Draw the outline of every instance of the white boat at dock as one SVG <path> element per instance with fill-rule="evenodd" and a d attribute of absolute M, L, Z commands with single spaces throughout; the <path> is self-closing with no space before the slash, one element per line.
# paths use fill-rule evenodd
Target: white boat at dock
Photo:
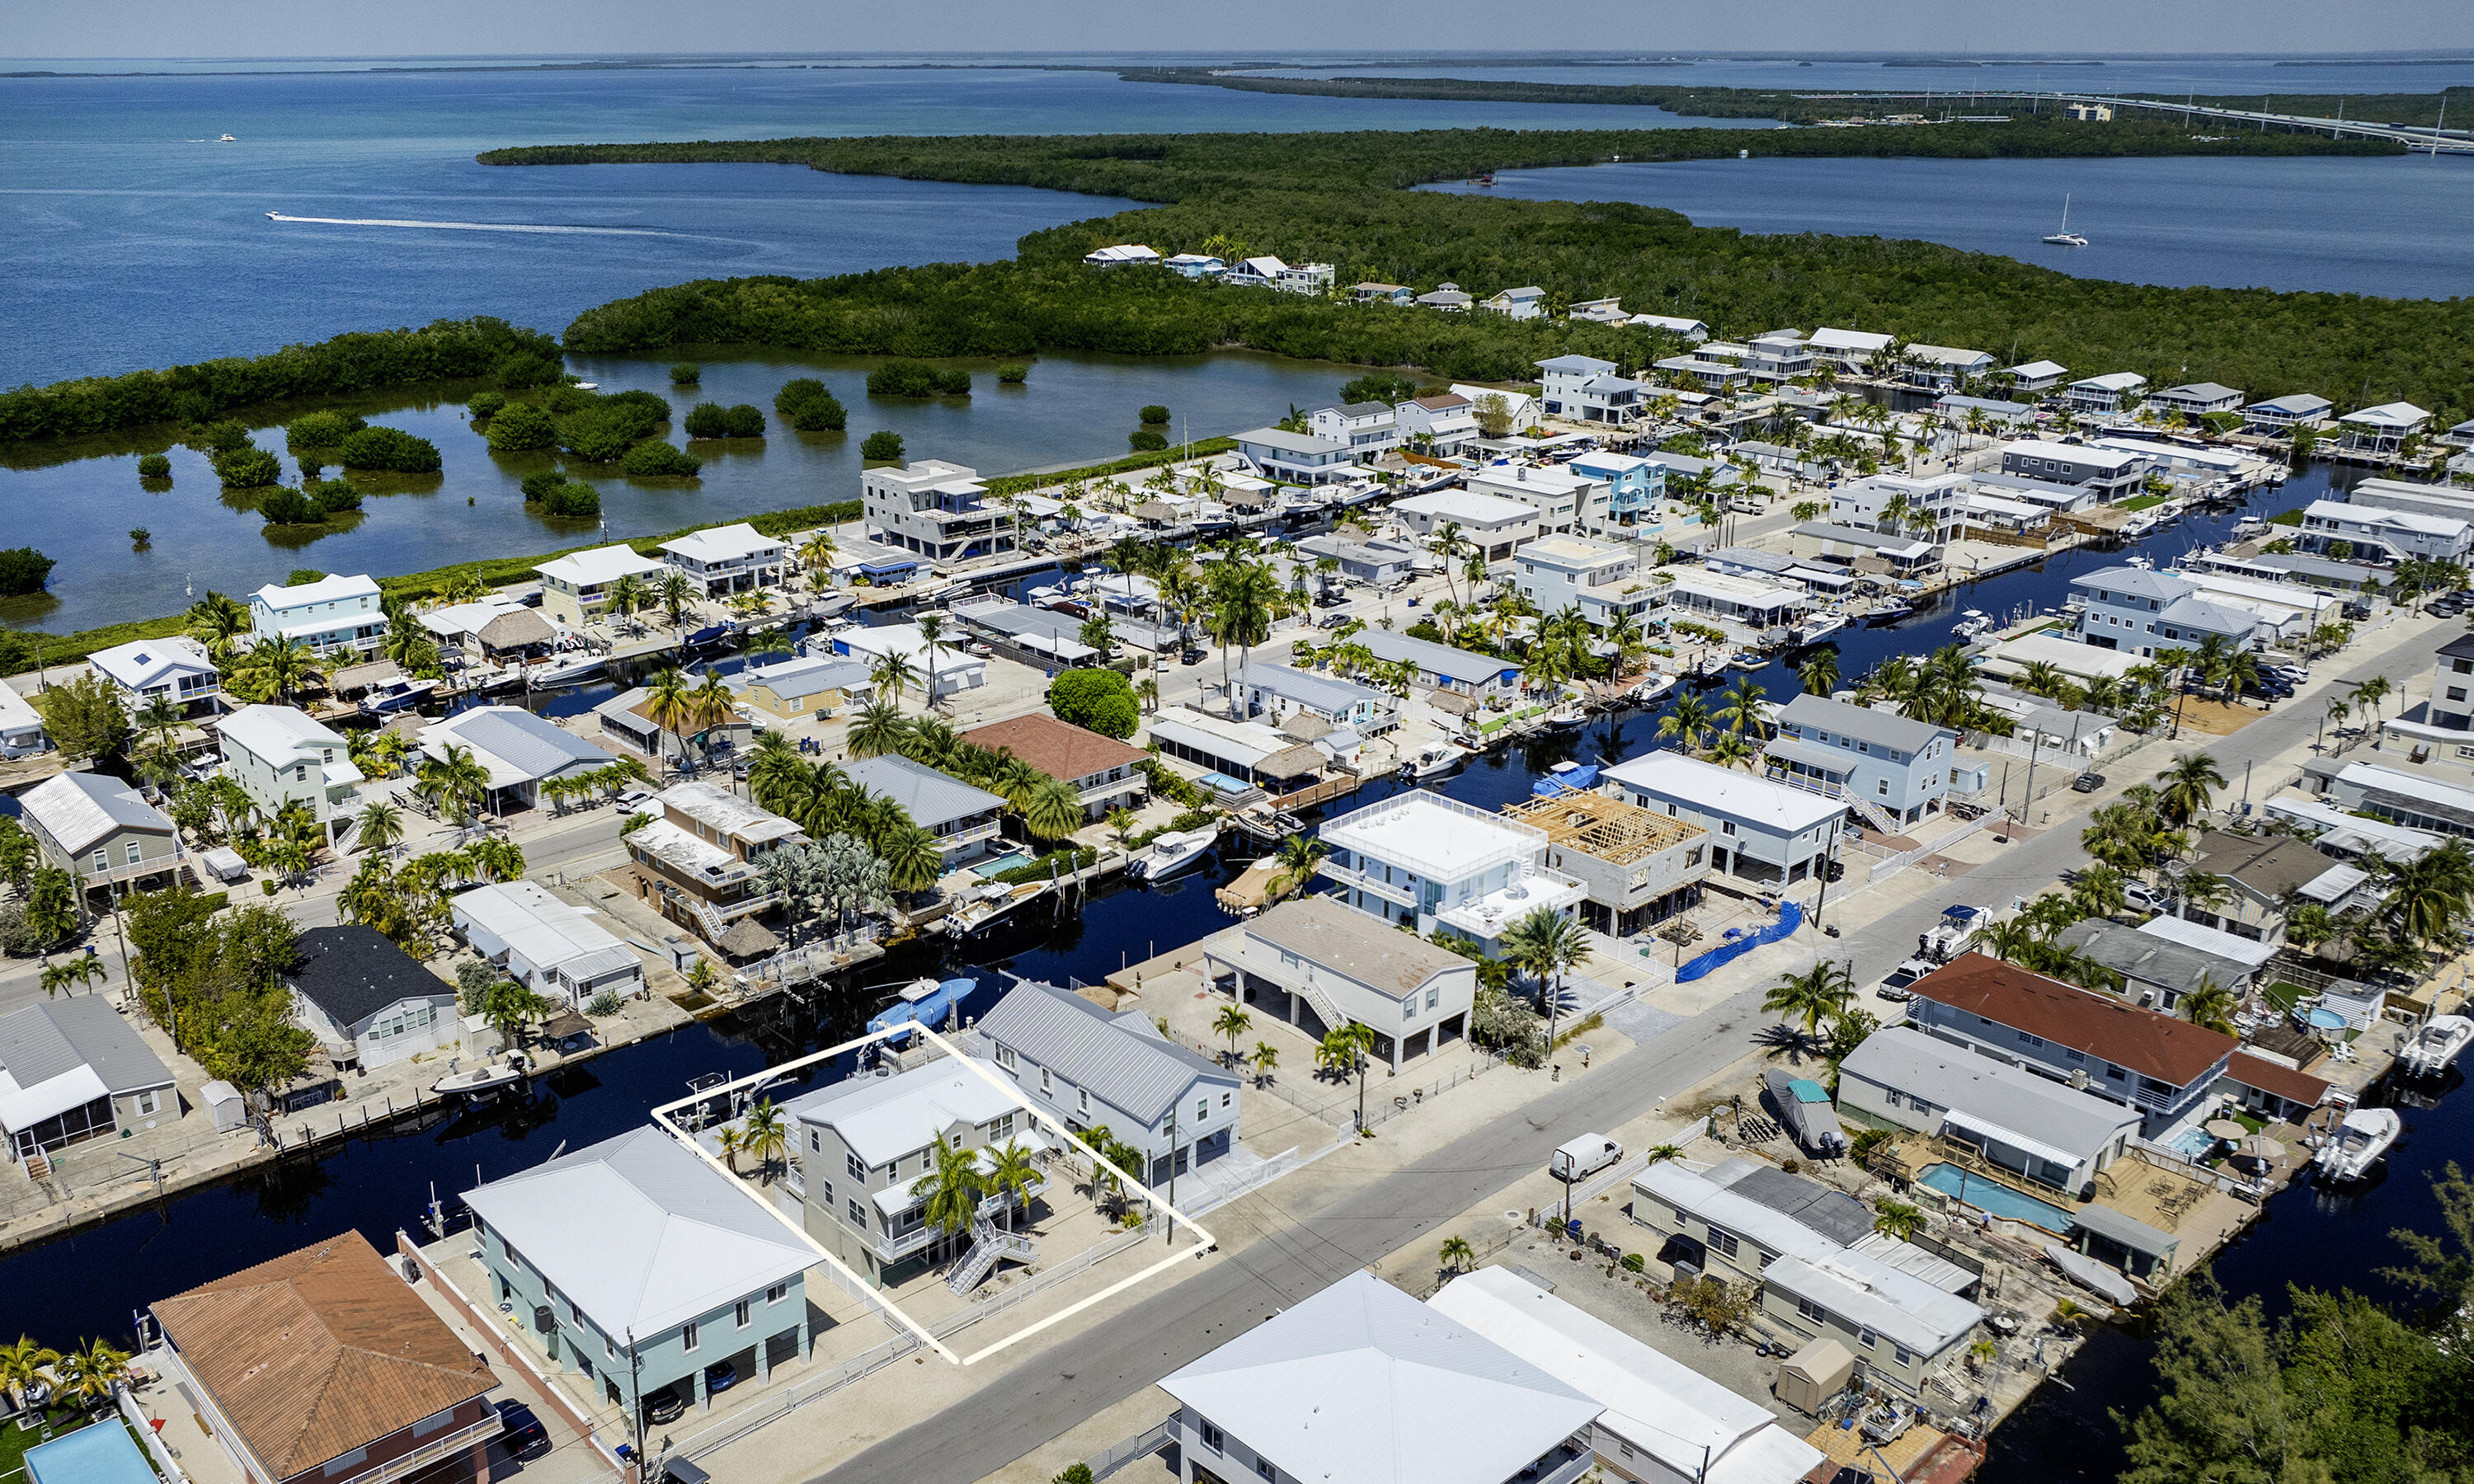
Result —
<path fill-rule="evenodd" d="M 2469 1041 L 2474 1040 L 2474 1019 L 2462 1015 L 2441 1015 L 2426 1022 L 2399 1051 L 2396 1065 L 2403 1074 L 2418 1077 L 2435 1077 L 2444 1074 Z"/>
<path fill-rule="evenodd" d="M 969 889 L 962 902 L 938 922 L 937 927 L 949 937 L 961 938 L 987 928 L 1037 897 L 1049 886 L 1047 881 L 1015 882 L 982 882 Z"/>
<path fill-rule="evenodd" d="M 446 1077 L 431 1085 L 430 1091 L 439 1096 L 458 1095 L 476 1096 L 489 1095 L 524 1078 L 528 1073 L 528 1065 L 521 1053 L 511 1053 L 504 1063 L 480 1066 Z"/>
<path fill-rule="evenodd" d="M 1549 730 L 1572 730 L 1586 725 L 1588 714 L 1587 706 L 1580 697 L 1567 696 L 1559 700 L 1546 713 L 1541 725 Z"/>
<path fill-rule="evenodd" d="M 2118 1306 L 2125 1306 L 2138 1302 L 2138 1291 L 2125 1276 L 2105 1264 L 2056 1242 L 2049 1241 L 2043 1244 L 2042 1250 L 2047 1258 L 2074 1281 L 2105 1298 Z"/>
<path fill-rule="evenodd" d="M 1472 754 L 1468 749 L 1444 741 L 1429 745 L 1417 754 L 1402 761 L 1400 772 L 1404 778 L 1417 780 L 1437 777 L 1455 771 L 1462 766 Z"/>
<path fill-rule="evenodd" d="M 1628 699 L 1633 705 L 1644 706 L 1654 705 L 1672 692 L 1680 682 L 1676 677 L 1654 671 L 1631 690 Z"/>
<path fill-rule="evenodd" d="M 2314 1160 L 2315 1169 L 2321 1178 L 2336 1181 L 2361 1180 L 2369 1174 L 2402 1132 L 2401 1117 L 2389 1108 L 2358 1108 L 2348 1113 Z"/>
<path fill-rule="evenodd" d="M 1128 867 L 1128 874 L 1134 879 L 1152 881 L 1163 880 L 1193 866 L 1208 853 L 1220 831 L 1216 826 L 1193 831 L 1164 833 L 1154 838 L 1150 853 L 1136 859 Z"/>
<path fill-rule="evenodd" d="M 428 699 L 438 687 L 439 681 L 399 676 L 371 687 L 362 697 L 359 704 L 363 710 L 375 714 L 381 714 L 412 708 Z"/>
<path fill-rule="evenodd" d="M 1990 632 L 1997 626 L 1995 620 L 1980 610 L 1971 609 L 1964 611 L 1959 621 L 1953 626 L 1953 635 L 1965 639 L 1973 639 Z"/>
<path fill-rule="evenodd" d="M 526 684 L 538 687 L 557 686 L 574 682 L 600 674 L 607 664 L 605 658 L 586 653 L 552 657 L 528 668 L 525 677 Z"/>
<path fill-rule="evenodd" d="M 1835 610 L 1827 610 L 1797 624 L 1791 632 L 1791 646 L 1799 648 L 1816 645 L 1829 636 L 1846 628 L 1849 621 L 1845 614 Z"/>

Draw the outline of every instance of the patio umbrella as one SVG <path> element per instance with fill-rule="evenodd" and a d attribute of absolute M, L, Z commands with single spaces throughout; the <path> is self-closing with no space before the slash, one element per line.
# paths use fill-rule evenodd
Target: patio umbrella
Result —
<path fill-rule="evenodd" d="M 2237 1146 L 2237 1153 L 2245 1158 L 2267 1162 L 2287 1155 L 2287 1148 L 2281 1142 L 2264 1135 L 2253 1135 L 2242 1139 Z"/>
<path fill-rule="evenodd" d="M 2227 1117 L 2208 1121 L 2204 1126 L 2205 1132 L 2220 1139 L 2231 1141 L 2242 1140 L 2249 1131 L 2242 1124 Z"/>

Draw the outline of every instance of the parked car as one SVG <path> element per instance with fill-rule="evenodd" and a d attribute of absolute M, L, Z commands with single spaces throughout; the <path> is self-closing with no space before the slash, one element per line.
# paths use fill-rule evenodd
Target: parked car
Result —
<path fill-rule="evenodd" d="M 2168 910 L 2171 905 L 2170 898 L 2143 883 L 2132 881 L 2123 883 L 2124 904 L 2134 909 L 2145 912 L 2160 912 Z"/>
<path fill-rule="evenodd" d="M 1615 1139 L 1592 1132 L 1561 1145 L 1550 1157 L 1548 1172 L 1568 1184 L 1575 1183 L 1621 1159 L 1624 1148 Z"/>
<path fill-rule="evenodd" d="M 1318 594 L 1313 600 L 1315 607 L 1331 608 L 1343 606 L 1348 601 L 1345 594 L 1337 591 L 1326 590 Z"/>
<path fill-rule="evenodd" d="M 710 1395 L 719 1394 L 738 1384 L 740 1377 L 732 1361 L 725 1359 L 707 1367 L 704 1374 L 706 1391 Z"/>
<path fill-rule="evenodd" d="M 1316 627 L 1321 630 L 1335 630 L 1349 621 L 1346 615 L 1338 613 L 1328 613 L 1318 619 Z"/>
<path fill-rule="evenodd" d="M 1876 991 L 1877 996 L 1895 1003 L 1904 1003 L 1913 998 L 1910 986 L 1918 979 L 1931 972 L 1937 966 L 1920 957 L 1912 957 L 1903 962 L 1886 976 Z"/>
<path fill-rule="evenodd" d="M 501 1423 L 500 1442 L 510 1456 L 521 1459 L 549 1448 L 549 1441 L 546 1428 L 533 1412 L 521 1402 L 509 1398 L 493 1403 Z"/>
<path fill-rule="evenodd" d="M 688 1411 L 689 1400 L 674 1383 L 645 1395 L 643 1401 L 647 1421 L 658 1425 L 674 1422 Z"/>
<path fill-rule="evenodd" d="M 2073 791 L 2082 794 L 2089 794 L 2104 786 L 2106 780 L 2103 776 L 2089 770 L 2077 776 L 2071 784 Z"/>
<path fill-rule="evenodd" d="M 618 795 L 616 802 L 621 814 L 631 814 L 642 812 L 653 805 L 655 796 L 652 791 L 642 789 L 630 789 Z"/>

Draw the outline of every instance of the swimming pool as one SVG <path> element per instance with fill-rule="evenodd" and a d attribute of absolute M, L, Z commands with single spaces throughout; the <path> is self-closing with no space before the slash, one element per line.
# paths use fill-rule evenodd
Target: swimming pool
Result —
<path fill-rule="evenodd" d="M 2215 1149 L 2219 1140 L 2203 1127 L 2195 1126 L 2184 1130 L 2168 1143 L 2168 1147 L 2195 1162 L 2201 1161 Z"/>
<path fill-rule="evenodd" d="M 1015 850 L 1003 855 L 974 863 L 971 868 L 983 878 L 992 878 L 1001 873 L 1032 863 L 1036 857 L 1025 851 Z"/>
<path fill-rule="evenodd" d="M 1919 1183 L 1998 1217 L 2032 1224 L 2059 1235 L 2067 1235 L 2075 1225 L 2066 1210 L 2003 1185 L 1971 1173 L 1956 1165 L 1945 1162 L 1929 1165 L 1920 1174 Z"/>

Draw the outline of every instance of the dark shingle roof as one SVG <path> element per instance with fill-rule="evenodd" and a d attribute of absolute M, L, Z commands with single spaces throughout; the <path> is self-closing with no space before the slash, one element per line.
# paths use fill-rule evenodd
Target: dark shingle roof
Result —
<path fill-rule="evenodd" d="M 302 962 L 289 977 L 296 990 L 346 1027 L 400 1000 L 419 995 L 451 994 L 454 990 L 373 928 L 358 923 L 304 931 L 296 942 Z"/>

